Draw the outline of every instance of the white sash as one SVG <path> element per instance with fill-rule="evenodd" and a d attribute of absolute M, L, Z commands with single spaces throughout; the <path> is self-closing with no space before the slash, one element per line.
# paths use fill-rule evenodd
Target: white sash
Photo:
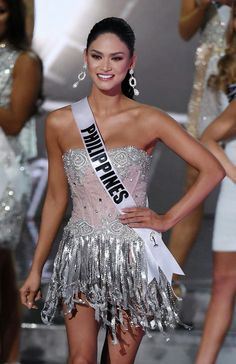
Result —
<path fill-rule="evenodd" d="M 86 150 L 90 161 L 96 175 L 110 198 L 120 213 L 122 213 L 122 209 L 129 207 L 136 207 L 136 203 L 124 185 L 121 179 L 115 169 L 106 150 L 103 140 L 98 128 L 87 98 L 85 98 L 71 105 L 74 118 L 79 129 Z M 145 243 L 145 252 L 147 261 L 148 273 L 148 283 L 155 277 L 158 282 L 159 274 L 159 267 L 162 271 L 171 285 L 173 273 L 177 274 L 184 275 L 183 271 L 177 263 L 174 258 L 165 245 L 162 240 L 161 233 L 155 231 L 147 228 L 132 228 Z"/>

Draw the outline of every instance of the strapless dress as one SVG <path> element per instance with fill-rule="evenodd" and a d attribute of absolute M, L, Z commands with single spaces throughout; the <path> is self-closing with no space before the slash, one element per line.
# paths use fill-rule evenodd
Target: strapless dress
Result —
<path fill-rule="evenodd" d="M 72 215 L 64 231 L 54 263 L 54 269 L 42 314 L 42 318 L 45 323 L 51 323 L 61 306 L 62 303 L 66 305 L 68 313 L 72 312 L 75 307 L 79 310 L 79 304 L 85 304 L 95 309 L 95 318 L 111 328 L 113 336 L 115 339 L 116 326 L 123 323 L 123 311 L 128 314 L 131 324 L 141 326 L 146 333 L 157 328 L 163 332 L 170 328 L 174 327 L 178 318 L 176 307 L 176 301 L 166 277 L 161 271 L 158 282 L 155 277 L 149 284 L 147 278 L 147 264 L 144 249 L 144 243 L 131 227 L 121 224 L 118 218 L 118 212 L 96 176 L 89 161 L 86 151 L 82 149 L 74 149 L 66 152 L 63 156 L 65 170 L 70 187 L 73 206 Z M 147 185 L 151 161 L 151 157 L 144 151 L 135 147 L 130 146 L 108 150 L 109 155 L 113 164 L 124 184 L 135 200 L 137 206 L 144 207 L 147 203 Z M 78 298 L 81 292 L 86 299 Z"/>

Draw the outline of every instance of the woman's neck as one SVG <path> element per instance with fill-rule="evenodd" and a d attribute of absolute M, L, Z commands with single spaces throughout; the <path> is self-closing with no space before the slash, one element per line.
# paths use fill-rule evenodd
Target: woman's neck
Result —
<path fill-rule="evenodd" d="M 121 108 L 121 104 L 124 100 L 125 96 L 120 91 L 111 95 L 109 95 L 105 93 L 94 87 L 92 87 L 92 89 L 91 93 L 88 98 L 91 105 L 96 113 L 102 115 L 108 115 L 115 112 L 117 109 L 117 111 Z"/>

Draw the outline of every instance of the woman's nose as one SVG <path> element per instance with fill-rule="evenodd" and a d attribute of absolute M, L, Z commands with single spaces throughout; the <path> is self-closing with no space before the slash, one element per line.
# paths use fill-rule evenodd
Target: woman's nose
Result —
<path fill-rule="evenodd" d="M 111 66 L 110 61 L 109 59 L 104 59 L 102 64 L 102 68 L 104 71 L 108 71 L 111 70 Z"/>

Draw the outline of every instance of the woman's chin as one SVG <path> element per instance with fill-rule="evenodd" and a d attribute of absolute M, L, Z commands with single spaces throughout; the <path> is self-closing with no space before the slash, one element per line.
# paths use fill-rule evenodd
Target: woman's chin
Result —
<path fill-rule="evenodd" d="M 116 84 L 115 88 L 113 85 L 113 87 L 108 85 L 96 85 L 96 87 L 101 93 L 113 96 L 114 95 L 119 94 L 121 93 L 121 89 L 120 84 L 118 87 Z"/>

